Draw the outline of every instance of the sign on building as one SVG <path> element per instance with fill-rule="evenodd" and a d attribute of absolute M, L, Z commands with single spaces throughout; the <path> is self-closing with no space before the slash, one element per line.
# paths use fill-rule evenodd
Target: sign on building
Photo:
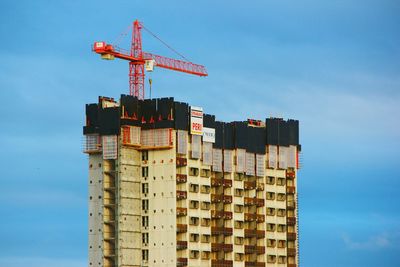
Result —
<path fill-rule="evenodd" d="M 215 143 L 215 129 L 211 128 L 203 127 L 203 141 L 206 142 Z"/>
<path fill-rule="evenodd" d="M 190 133 L 193 135 L 203 135 L 203 110 L 201 107 L 197 107 L 191 106 L 191 111 L 190 124 L 191 124 L 190 129 Z"/>

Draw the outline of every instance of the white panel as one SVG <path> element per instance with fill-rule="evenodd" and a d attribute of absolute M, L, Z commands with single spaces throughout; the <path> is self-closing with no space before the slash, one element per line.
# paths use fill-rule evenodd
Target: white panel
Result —
<path fill-rule="evenodd" d="M 212 143 L 208 142 L 203 142 L 203 165 L 206 165 L 211 166 L 212 164 Z"/>
<path fill-rule="evenodd" d="M 261 177 L 263 177 L 265 172 L 265 156 L 262 154 L 256 154 L 256 176 Z"/>
<path fill-rule="evenodd" d="M 288 152 L 288 167 L 292 168 L 296 168 L 296 152 L 297 154 L 296 146 L 290 146 Z"/>
<path fill-rule="evenodd" d="M 201 156 L 201 136 L 199 135 L 192 135 L 191 153 L 191 157 L 195 159 L 199 159 Z"/>
<path fill-rule="evenodd" d="M 186 131 L 178 130 L 177 133 L 177 153 L 180 154 L 184 154 L 184 156 L 187 152 L 187 133 Z"/>
<path fill-rule="evenodd" d="M 206 142 L 215 143 L 215 129 L 211 128 L 203 127 L 203 141 Z"/>
<path fill-rule="evenodd" d="M 279 162 L 278 164 L 280 169 L 287 169 L 288 150 L 288 147 L 279 146 Z"/>
<path fill-rule="evenodd" d="M 115 135 L 110 135 L 108 136 L 102 136 L 103 155 L 103 159 L 116 159 L 117 157 L 117 150 L 118 152 L 117 145 L 117 136 Z"/>
<path fill-rule="evenodd" d="M 222 149 L 213 149 L 212 152 L 213 150 L 212 162 L 213 162 L 212 166 L 212 170 L 215 172 L 222 172 Z"/>
<path fill-rule="evenodd" d="M 86 135 L 85 138 L 84 151 L 87 152 L 101 151 L 100 142 L 100 138 L 98 134 L 89 134 L 91 135 Z"/>
<path fill-rule="evenodd" d="M 250 153 L 246 152 L 246 174 L 249 175 L 255 175 L 255 155 L 254 153 Z"/>
<path fill-rule="evenodd" d="M 233 161 L 232 157 L 233 153 L 232 150 L 224 150 L 224 172 L 226 172 L 231 173 L 232 171 L 232 159 Z"/>
<path fill-rule="evenodd" d="M 154 145 L 154 131 L 152 130 L 142 130 L 141 133 L 141 145 L 144 146 L 150 147 Z"/>
<path fill-rule="evenodd" d="M 165 128 L 167 129 L 155 129 L 154 140 L 154 146 L 157 147 L 163 147 L 172 145 L 172 129 Z"/>
<path fill-rule="evenodd" d="M 236 172 L 241 173 L 243 173 L 245 171 L 246 159 L 246 150 L 244 149 L 237 149 L 236 154 Z"/>
<path fill-rule="evenodd" d="M 268 148 L 268 168 L 276 169 L 277 167 L 277 146 L 269 145 Z"/>

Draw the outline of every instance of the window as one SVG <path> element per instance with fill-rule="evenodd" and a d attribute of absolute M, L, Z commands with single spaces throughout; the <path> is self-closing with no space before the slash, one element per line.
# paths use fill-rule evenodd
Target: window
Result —
<path fill-rule="evenodd" d="M 235 237 L 235 241 L 234 239 L 235 245 L 242 245 L 244 241 L 243 237 Z"/>
<path fill-rule="evenodd" d="M 148 211 L 149 207 L 149 200 L 145 200 L 147 199 L 143 200 L 142 201 L 142 210 L 144 211 Z"/>
<path fill-rule="evenodd" d="M 142 233 L 142 243 L 146 245 L 148 244 L 149 236 L 149 234 L 147 233 Z"/>
<path fill-rule="evenodd" d="M 147 250 L 142 250 L 142 260 L 144 261 L 148 261 L 149 255 L 149 251 Z"/>
<path fill-rule="evenodd" d="M 243 221 L 239 221 L 235 220 L 234 225 L 235 229 L 242 229 L 243 227 Z"/>
<path fill-rule="evenodd" d="M 199 170 L 200 169 L 196 168 L 191 167 L 189 171 L 189 175 L 194 176 L 198 176 L 199 174 Z"/>
<path fill-rule="evenodd" d="M 144 194 L 148 194 L 149 192 L 149 184 L 147 183 L 143 183 L 142 186 L 142 193 Z"/>
<path fill-rule="evenodd" d="M 192 225 L 198 225 L 199 223 L 199 218 L 197 217 L 190 217 L 190 221 L 189 224 Z"/>
<path fill-rule="evenodd" d="M 286 230 L 286 225 L 282 224 L 279 224 L 278 227 L 278 232 L 285 232 Z"/>
<path fill-rule="evenodd" d="M 198 259 L 199 257 L 199 251 L 195 250 L 191 250 L 190 253 L 190 258 L 193 259 Z"/>
<path fill-rule="evenodd" d="M 286 257 L 284 256 L 279 256 L 278 259 L 278 263 L 281 264 L 285 264 L 286 262 Z"/>
<path fill-rule="evenodd" d="M 189 191 L 192 192 L 197 193 L 199 190 L 199 185 L 197 184 L 190 184 Z"/>
<path fill-rule="evenodd" d="M 147 161 L 148 159 L 148 151 L 147 150 L 143 150 L 141 153 L 142 157 L 142 161 Z"/>
<path fill-rule="evenodd" d="M 206 227 L 210 226 L 210 219 L 208 218 L 202 218 L 201 221 L 201 226 L 206 226 Z"/>
<path fill-rule="evenodd" d="M 267 223 L 267 231 L 271 231 L 271 232 L 275 231 L 276 227 L 276 225 L 275 224 Z"/>
<path fill-rule="evenodd" d="M 148 175 L 148 167 L 142 167 L 142 177 L 146 177 L 147 179 Z"/>
<path fill-rule="evenodd" d="M 149 217 L 147 216 L 143 216 L 142 219 L 142 227 L 148 227 L 149 221 Z"/>
<path fill-rule="evenodd" d="M 200 193 L 201 192 L 202 193 L 209 194 L 210 192 L 210 186 L 205 185 L 201 185 Z"/>
<path fill-rule="evenodd" d="M 243 261 L 244 259 L 244 254 L 242 253 L 235 253 L 235 261 Z"/>
<path fill-rule="evenodd" d="M 283 201 L 287 198 L 286 197 L 284 193 L 278 193 L 277 196 L 277 200 L 279 201 Z"/>
<path fill-rule="evenodd" d="M 285 179 L 283 178 L 278 178 L 277 181 L 277 185 L 282 186 L 286 185 L 285 184 Z"/>
<path fill-rule="evenodd" d="M 243 196 L 243 189 L 240 189 L 236 188 L 234 194 L 234 196 L 238 196 L 239 197 Z"/>
<path fill-rule="evenodd" d="M 199 234 L 190 234 L 190 242 L 198 242 L 199 240 Z"/>
<path fill-rule="evenodd" d="M 275 209 L 273 208 L 267 208 L 267 215 L 270 216 L 275 216 Z"/>
<path fill-rule="evenodd" d="M 201 238 L 201 242 L 204 243 L 209 243 L 210 241 L 210 235 L 202 235 Z"/>
<path fill-rule="evenodd" d="M 234 178 L 234 179 L 238 181 L 242 181 L 243 180 L 243 176 L 245 176 L 241 173 L 235 173 Z"/>
<path fill-rule="evenodd" d="M 285 248 L 286 246 L 286 241 L 284 240 L 278 240 L 278 248 Z"/>
<path fill-rule="evenodd" d="M 267 262 L 270 263 L 275 263 L 276 261 L 276 256 L 274 255 L 267 255 Z"/>
<path fill-rule="evenodd" d="M 234 205 L 234 211 L 238 213 L 242 213 L 243 211 L 243 205 L 236 205 L 238 204 Z"/>
<path fill-rule="evenodd" d="M 191 209 L 198 209 L 199 205 L 199 202 L 197 201 L 191 200 L 189 206 Z"/>
<path fill-rule="evenodd" d="M 206 169 L 201 169 L 200 176 L 203 177 L 208 177 L 206 178 L 210 177 L 210 172 L 211 174 L 210 170 Z"/>
<path fill-rule="evenodd" d="M 208 251 L 202 251 L 201 256 L 202 254 L 201 259 L 204 260 L 209 260 L 210 258 L 210 252 Z"/>
<path fill-rule="evenodd" d="M 277 216 L 284 217 L 286 212 L 285 213 L 285 209 L 278 209 L 277 212 Z"/>
<path fill-rule="evenodd" d="M 204 210 L 209 210 L 210 208 L 210 204 L 211 206 L 210 202 L 202 202 L 201 205 L 201 209 Z"/>
<path fill-rule="evenodd" d="M 271 176 L 268 176 L 267 178 L 267 182 L 266 183 L 270 185 L 274 185 L 275 183 L 275 178 Z"/>
<path fill-rule="evenodd" d="M 275 193 L 271 192 L 267 192 L 266 198 L 269 200 L 274 200 L 275 198 Z"/>
<path fill-rule="evenodd" d="M 272 239 L 267 239 L 267 246 L 270 247 L 274 247 L 272 248 L 276 247 L 276 240 Z"/>

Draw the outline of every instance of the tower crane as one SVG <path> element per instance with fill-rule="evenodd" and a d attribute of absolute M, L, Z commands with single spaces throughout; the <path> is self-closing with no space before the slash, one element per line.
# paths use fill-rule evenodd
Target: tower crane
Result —
<path fill-rule="evenodd" d="M 103 42 L 95 42 L 93 46 L 93 51 L 98 54 L 100 54 L 102 59 L 111 60 L 117 58 L 129 61 L 129 93 L 141 100 L 145 98 L 145 89 L 144 82 L 145 74 L 144 70 L 149 71 L 153 71 L 154 66 L 167 69 L 191 74 L 199 76 L 208 76 L 206 69 L 204 66 L 190 62 L 186 60 L 179 60 L 158 55 L 142 51 L 142 41 L 141 30 L 142 28 L 146 29 L 140 21 L 136 20 L 133 23 L 132 38 L 130 51 L 124 51 L 116 46 Z"/>

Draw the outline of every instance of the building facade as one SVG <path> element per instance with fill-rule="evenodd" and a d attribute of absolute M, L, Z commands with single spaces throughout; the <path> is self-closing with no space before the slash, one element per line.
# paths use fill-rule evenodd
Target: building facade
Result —
<path fill-rule="evenodd" d="M 139 100 L 131 96 L 122 95 L 118 102 L 111 98 L 100 97 L 98 103 L 86 105 L 85 145 L 84 152 L 89 155 L 89 267 L 178 266 L 298 266 L 297 172 L 299 165 L 298 157 L 300 150 L 298 128 L 298 121 L 269 118 L 264 121 L 218 122 L 213 115 L 204 114 L 202 109 L 167 98 L 147 100 Z"/>

